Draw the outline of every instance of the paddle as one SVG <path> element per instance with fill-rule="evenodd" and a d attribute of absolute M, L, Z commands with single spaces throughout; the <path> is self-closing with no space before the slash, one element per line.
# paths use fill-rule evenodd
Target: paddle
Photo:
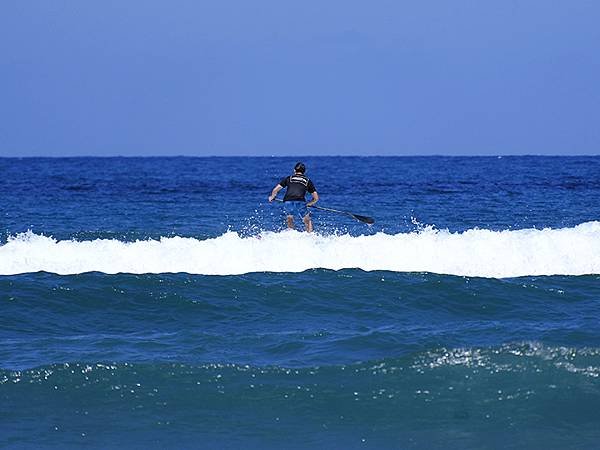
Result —
<path fill-rule="evenodd" d="M 325 211 L 338 213 L 347 215 L 361 222 L 369 224 L 373 224 L 375 222 L 373 218 L 366 216 L 356 214 L 346 211 L 339 210 L 335 209 L 322 207 L 314 205 L 308 207 Z M 274 200 L 279 202 L 283 202 L 283 200 L 275 198 Z"/>

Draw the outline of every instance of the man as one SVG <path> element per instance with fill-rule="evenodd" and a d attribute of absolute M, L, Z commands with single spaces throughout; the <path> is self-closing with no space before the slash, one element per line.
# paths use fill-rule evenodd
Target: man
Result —
<path fill-rule="evenodd" d="M 313 226 L 308 208 L 316 203 L 320 199 L 314 185 L 310 179 L 304 175 L 306 169 L 304 163 L 298 162 L 295 166 L 293 175 L 283 178 L 273 189 L 271 194 L 268 199 L 270 203 L 275 199 L 279 191 L 285 187 L 287 189 L 283 200 L 284 204 L 284 208 L 287 218 L 287 228 L 294 229 L 294 217 L 300 218 L 304 223 L 307 232 L 313 232 Z M 307 203 L 305 197 L 307 191 L 312 195 L 311 201 Z"/>

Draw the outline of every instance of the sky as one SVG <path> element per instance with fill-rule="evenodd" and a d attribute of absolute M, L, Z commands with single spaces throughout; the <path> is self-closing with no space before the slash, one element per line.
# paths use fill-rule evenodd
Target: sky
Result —
<path fill-rule="evenodd" d="M 0 4 L 0 156 L 223 155 L 423 155 L 600 154 L 600 2 L 593 0 L 444 0 L 382 1 L 324 0 L 114 0 L 2 0 Z"/>

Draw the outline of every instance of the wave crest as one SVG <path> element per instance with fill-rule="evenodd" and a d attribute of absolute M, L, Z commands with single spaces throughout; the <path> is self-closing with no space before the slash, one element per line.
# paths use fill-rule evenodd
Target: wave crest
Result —
<path fill-rule="evenodd" d="M 234 275 L 255 272 L 301 272 L 309 269 L 320 268 L 336 270 L 354 268 L 370 271 L 427 272 L 450 275 L 501 278 L 534 275 L 573 275 L 600 274 L 600 222 L 592 221 L 571 228 L 553 229 L 531 229 L 498 231 L 475 229 L 455 233 L 429 227 L 415 232 L 394 234 L 379 233 L 367 236 L 327 236 L 288 231 L 278 233 L 264 232 L 257 236 L 243 237 L 231 231 L 217 237 L 203 240 L 183 237 L 164 237 L 158 240 L 127 242 L 111 239 L 99 239 L 86 241 L 62 240 L 29 232 L 16 235 L 0 246 L 0 275 L 11 275 L 42 271 L 65 275 L 96 271 L 109 274 L 122 273 L 168 273 L 181 272 L 206 275 Z"/>

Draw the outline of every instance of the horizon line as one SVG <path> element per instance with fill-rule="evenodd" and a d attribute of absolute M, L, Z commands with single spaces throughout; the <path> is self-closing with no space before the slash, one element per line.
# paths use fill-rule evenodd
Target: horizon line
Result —
<path fill-rule="evenodd" d="M 311 154 L 279 155 L 189 155 L 185 154 L 171 155 L 121 155 L 117 154 L 113 155 L 35 155 L 13 156 L 4 156 L 0 155 L 0 159 L 38 159 L 83 158 L 190 158 L 296 158 L 337 158 L 341 157 L 356 158 L 427 158 L 431 157 L 466 158 L 487 158 L 534 157 L 599 157 L 600 153 L 594 154 L 553 154 L 533 153 L 511 154 L 441 154 L 406 154 L 400 155 L 378 154 L 367 155 L 355 154 L 329 154 L 325 155 Z"/>

